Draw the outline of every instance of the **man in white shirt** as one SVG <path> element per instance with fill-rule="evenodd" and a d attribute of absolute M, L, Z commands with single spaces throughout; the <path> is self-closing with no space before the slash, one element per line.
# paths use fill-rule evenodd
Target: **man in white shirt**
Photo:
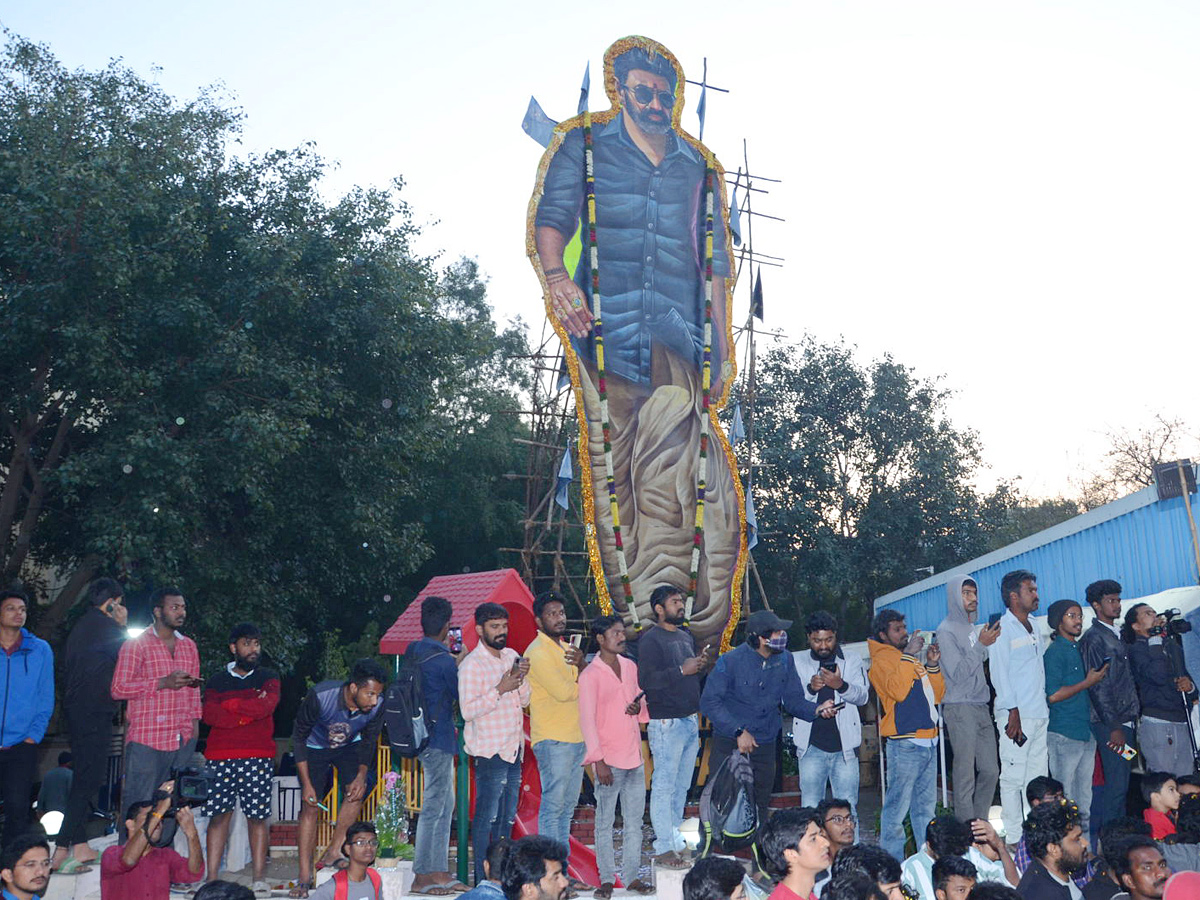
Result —
<path fill-rule="evenodd" d="M 1034 777 L 1048 775 L 1047 735 L 1049 712 L 1046 700 L 1042 639 L 1030 617 L 1038 605 L 1036 576 L 1024 569 L 1007 573 L 1001 581 L 1001 596 L 1008 610 L 1000 620 L 1001 632 L 990 652 L 990 672 L 995 691 L 994 712 L 999 733 L 1000 791 L 1006 840 L 1011 847 L 1020 838 L 1023 819 L 1027 811 L 1024 788 Z"/>

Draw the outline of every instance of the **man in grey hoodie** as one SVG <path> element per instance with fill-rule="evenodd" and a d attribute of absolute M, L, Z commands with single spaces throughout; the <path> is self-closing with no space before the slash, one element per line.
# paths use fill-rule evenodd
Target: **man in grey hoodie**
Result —
<path fill-rule="evenodd" d="M 996 733 L 989 710 L 990 690 L 984 671 L 987 648 L 995 642 L 1000 632 L 999 626 L 985 626 L 977 635 L 974 628 L 978 612 L 978 595 L 976 582 L 967 575 L 951 576 L 946 585 L 948 613 L 937 629 L 937 640 L 942 652 L 942 670 L 946 685 L 943 708 L 947 736 L 953 749 L 952 779 L 955 815 L 964 822 L 977 817 L 986 821 L 999 778 L 999 764 Z"/>

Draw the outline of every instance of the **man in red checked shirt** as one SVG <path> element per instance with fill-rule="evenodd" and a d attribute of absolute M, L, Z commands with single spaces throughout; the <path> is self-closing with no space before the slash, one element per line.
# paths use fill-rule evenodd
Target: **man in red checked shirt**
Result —
<path fill-rule="evenodd" d="M 203 721 L 211 726 L 204 754 L 214 775 L 213 789 L 203 814 L 211 817 L 207 832 L 207 879 L 217 880 L 235 803 L 239 805 L 247 818 L 253 866 L 253 889 L 257 897 L 271 897 L 265 876 L 269 839 L 268 825 L 275 751 L 273 714 L 280 700 L 280 680 L 276 671 L 258 666 L 261 653 L 261 632 L 251 623 L 240 623 L 231 630 L 229 644 L 234 660 L 207 681 L 203 701 Z"/>
<path fill-rule="evenodd" d="M 179 588 L 165 587 L 155 591 L 151 598 L 153 625 L 135 639 L 129 640 L 122 645 L 113 677 L 111 692 L 113 699 L 128 701 L 122 808 L 151 798 L 156 788 L 170 777 L 172 770 L 189 764 L 194 753 L 201 710 L 198 650 L 194 642 L 178 632 L 186 618 L 186 602 Z"/>

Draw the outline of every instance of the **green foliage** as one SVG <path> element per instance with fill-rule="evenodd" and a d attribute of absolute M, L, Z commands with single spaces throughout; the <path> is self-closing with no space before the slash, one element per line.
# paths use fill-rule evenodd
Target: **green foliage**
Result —
<path fill-rule="evenodd" d="M 441 270 L 411 249 L 417 232 L 396 182 L 388 189 L 358 189 L 331 203 L 319 191 L 326 165 L 310 146 L 256 156 L 234 156 L 240 118 L 207 93 L 182 104 L 116 62 L 99 72 L 68 72 L 44 48 L 13 37 L 0 60 L 0 320 L 5 323 L 5 364 L 0 373 L 0 578 L 35 577 L 51 566 L 69 582 L 42 616 L 40 631 L 53 633 L 87 580 L 96 572 L 114 572 L 136 591 L 173 581 L 191 600 L 188 630 L 200 638 L 203 660 L 225 660 L 228 626 L 245 618 L 260 623 L 272 658 L 289 670 L 333 628 L 366 639 L 366 623 L 390 623 L 419 586 L 418 568 L 430 561 L 480 569 L 495 565 L 485 545 L 512 524 L 513 499 L 497 474 L 520 422 L 501 415 L 519 382 L 511 357 L 524 346 L 519 327 L 496 328 L 475 263 L 465 260 Z"/>
<path fill-rule="evenodd" d="M 992 525 L 987 515 L 995 507 L 969 483 L 981 463 L 976 435 L 952 425 L 945 410 L 949 392 L 887 356 L 864 365 L 855 360 L 852 348 L 843 343 L 823 344 L 810 337 L 799 345 L 777 347 L 762 358 L 755 412 L 757 474 L 754 494 L 762 539 L 754 555 L 773 606 L 798 619 L 817 607 L 838 612 L 846 639 L 865 636 L 871 599 L 915 580 L 919 569 L 931 565 L 938 571 L 984 551 Z"/>

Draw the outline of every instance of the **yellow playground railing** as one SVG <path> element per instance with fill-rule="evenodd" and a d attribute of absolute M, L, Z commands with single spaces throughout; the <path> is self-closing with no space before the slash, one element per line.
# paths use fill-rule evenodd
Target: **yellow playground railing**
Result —
<path fill-rule="evenodd" d="M 337 772 L 334 768 L 331 787 L 323 802 L 329 812 L 319 811 L 317 839 L 318 854 L 322 854 L 332 840 L 340 804 L 340 796 Z M 364 802 L 359 817 L 364 820 L 373 820 L 384 786 L 384 775 L 392 770 L 392 759 L 389 744 L 381 739 L 378 744 L 376 754 L 376 783 Z M 410 814 L 420 812 L 424 781 L 422 768 L 416 759 L 401 759 L 398 771 L 404 787 L 407 808 Z"/>

